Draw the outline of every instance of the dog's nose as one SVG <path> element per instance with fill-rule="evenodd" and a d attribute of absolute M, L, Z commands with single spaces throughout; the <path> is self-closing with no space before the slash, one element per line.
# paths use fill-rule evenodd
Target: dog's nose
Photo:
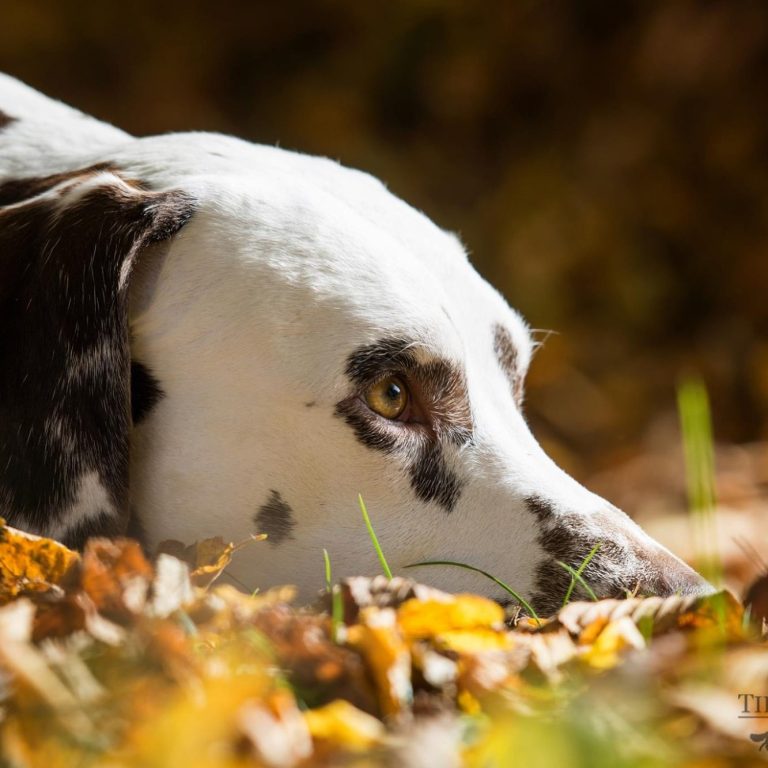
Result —
<path fill-rule="evenodd" d="M 643 573 L 638 581 L 641 594 L 662 596 L 677 595 L 705 595 L 715 593 L 715 588 L 697 572 L 668 551 L 659 546 L 643 557 L 644 562 Z"/>

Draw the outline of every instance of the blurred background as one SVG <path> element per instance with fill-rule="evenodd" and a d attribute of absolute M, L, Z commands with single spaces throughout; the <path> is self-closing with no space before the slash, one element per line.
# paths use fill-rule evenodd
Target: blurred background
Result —
<path fill-rule="evenodd" d="M 637 517 L 686 555 L 684 471 L 675 408 L 675 387 L 680 378 L 696 372 L 707 385 L 712 401 L 724 540 L 736 579 L 745 565 L 740 536 L 768 554 L 762 523 L 768 474 L 768 299 L 768 2 L 744 0 L 570 0 L 486 2 L 419 0 L 372 3 L 328 0 L 117 3 L 47 0 L 3 0 L 0 30 L 0 68 L 59 99 L 137 134 L 194 129 L 228 132 L 256 141 L 328 156 L 381 177 L 393 191 L 463 238 L 474 263 L 546 339 L 531 369 L 526 410 L 537 437 L 566 469 Z"/>

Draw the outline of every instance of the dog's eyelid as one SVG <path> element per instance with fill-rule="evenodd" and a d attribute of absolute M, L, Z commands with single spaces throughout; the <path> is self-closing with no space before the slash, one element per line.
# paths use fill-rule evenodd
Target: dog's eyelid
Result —
<path fill-rule="evenodd" d="M 385 379 L 391 377 L 396 377 L 403 380 L 406 385 L 409 385 L 409 381 L 407 368 L 393 365 L 389 367 L 384 367 L 371 376 L 370 380 L 364 384 L 363 389 L 367 389 L 379 383 Z"/>

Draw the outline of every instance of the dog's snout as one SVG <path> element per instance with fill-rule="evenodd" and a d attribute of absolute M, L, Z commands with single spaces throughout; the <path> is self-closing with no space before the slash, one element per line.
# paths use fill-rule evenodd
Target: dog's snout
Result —
<path fill-rule="evenodd" d="M 604 505 L 596 512 L 563 512 L 550 503 L 537 499 L 528 501 L 528 509 L 535 514 L 543 528 L 538 540 L 549 559 L 538 568 L 538 590 L 534 597 L 538 609 L 557 609 L 556 597 L 570 588 L 570 578 L 562 563 L 578 568 L 583 564 L 582 575 L 598 598 L 623 598 L 629 595 L 658 596 L 711 594 L 715 590 L 701 575 L 648 535 L 622 511 L 610 505 Z M 576 586 L 575 595 L 584 595 Z"/>
<path fill-rule="evenodd" d="M 713 593 L 715 589 L 708 581 L 692 568 L 667 551 L 659 547 L 647 555 L 649 564 L 649 578 L 640 580 L 640 593 L 662 596 L 677 595 L 704 595 Z"/>

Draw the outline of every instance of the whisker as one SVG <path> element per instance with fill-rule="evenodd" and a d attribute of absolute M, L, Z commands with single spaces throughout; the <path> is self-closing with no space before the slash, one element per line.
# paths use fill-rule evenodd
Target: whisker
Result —
<path fill-rule="evenodd" d="M 750 561 L 756 564 L 766 573 L 768 573 L 768 563 L 754 546 L 754 545 L 743 536 L 736 536 L 732 539 Z"/>

